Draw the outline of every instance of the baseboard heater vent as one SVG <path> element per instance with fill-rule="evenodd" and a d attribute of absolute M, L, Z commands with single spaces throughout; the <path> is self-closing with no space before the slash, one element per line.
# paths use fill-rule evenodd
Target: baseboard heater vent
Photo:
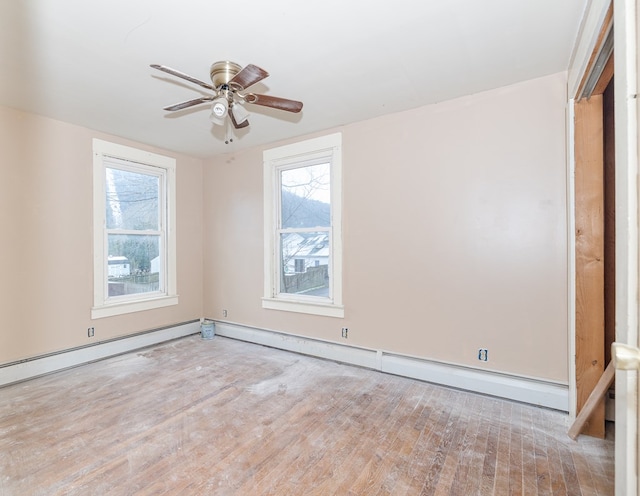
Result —
<path fill-rule="evenodd" d="M 150 330 L 130 335 L 111 339 L 88 345 L 83 346 L 0 365 L 0 387 L 22 381 L 120 354 L 200 332 L 200 319 L 179 324 Z"/>
<path fill-rule="evenodd" d="M 447 386 L 568 412 L 569 406 L 568 385 L 542 379 L 526 377 L 429 360 L 376 350 L 341 344 L 275 331 L 216 321 L 217 335 L 327 359 L 377 370 L 383 372 Z"/>

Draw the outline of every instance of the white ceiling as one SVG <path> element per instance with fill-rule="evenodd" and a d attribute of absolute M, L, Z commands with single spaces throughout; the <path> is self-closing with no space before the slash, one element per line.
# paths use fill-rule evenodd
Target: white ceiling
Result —
<path fill-rule="evenodd" d="M 0 104 L 50 117 L 171 150 L 202 157 L 224 153 L 429 104 L 566 70 L 587 0 L 334 0 L 312 1 L 288 0 L 178 0 L 1 0 L 0 5 Z M 305 102 L 303 112 L 295 114 L 249 105 L 251 126 L 236 133 L 234 143 L 225 146 L 223 129 L 210 124 L 207 104 L 174 113 L 163 111 L 162 107 L 208 94 L 201 87 L 149 68 L 150 63 L 166 65 L 209 83 L 210 63 L 227 59 L 244 66 L 250 62 L 267 70 L 271 75 L 250 90 Z"/>

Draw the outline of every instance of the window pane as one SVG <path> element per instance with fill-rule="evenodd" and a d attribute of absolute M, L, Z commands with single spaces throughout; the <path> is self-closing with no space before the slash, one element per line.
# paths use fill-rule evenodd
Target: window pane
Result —
<path fill-rule="evenodd" d="M 283 170 L 280 177 L 281 185 L 281 228 L 299 228 L 330 227 L 330 164 L 326 163 L 305 167 Z"/>
<path fill-rule="evenodd" d="M 160 291 L 160 269 L 161 265 L 160 248 L 160 236 L 140 235 L 112 235 L 108 236 L 108 297 L 142 293 Z"/>
<path fill-rule="evenodd" d="M 107 167 L 105 184 L 106 196 L 106 224 L 108 229 L 147 230 L 159 231 L 159 177 L 157 176 Z"/>
<path fill-rule="evenodd" d="M 302 233 L 285 233 L 280 235 L 281 275 L 281 281 L 280 293 L 301 294 L 313 296 L 329 297 L 329 270 L 328 270 L 330 247 L 328 232 L 304 232 Z"/>

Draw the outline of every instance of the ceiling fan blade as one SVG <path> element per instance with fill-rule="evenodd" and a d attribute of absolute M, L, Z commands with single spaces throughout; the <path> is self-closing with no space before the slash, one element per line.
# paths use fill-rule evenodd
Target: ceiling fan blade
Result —
<path fill-rule="evenodd" d="M 170 111 L 174 111 L 183 109 L 206 102 L 212 101 L 214 97 L 203 97 L 183 102 L 176 104 L 170 106 L 164 107 L 164 110 Z"/>
<path fill-rule="evenodd" d="M 250 93 L 244 98 L 247 103 L 255 104 L 287 111 L 295 113 L 300 112 L 303 106 L 303 102 L 292 100 L 261 94 L 256 94 Z"/>
<path fill-rule="evenodd" d="M 162 65 L 155 64 L 151 64 L 150 67 L 167 73 L 186 80 L 199 85 L 203 87 L 212 90 L 216 90 L 212 85 L 205 82 L 199 80 L 179 71 L 170 68 Z"/>
<path fill-rule="evenodd" d="M 237 129 L 244 128 L 250 125 L 248 119 L 246 119 L 239 124 L 237 122 L 233 114 L 233 112 L 229 112 L 229 116 L 231 120 L 234 127 L 235 128 Z"/>
<path fill-rule="evenodd" d="M 231 88 L 235 90 L 243 90 L 260 81 L 269 76 L 269 73 L 263 69 L 252 64 L 249 64 L 234 76 L 228 83 Z"/>

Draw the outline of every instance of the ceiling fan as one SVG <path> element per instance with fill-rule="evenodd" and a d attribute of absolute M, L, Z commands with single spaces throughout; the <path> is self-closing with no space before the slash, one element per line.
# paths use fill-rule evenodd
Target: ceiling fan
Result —
<path fill-rule="evenodd" d="M 206 96 L 164 107 L 168 111 L 176 111 L 204 103 L 212 102 L 210 119 L 214 124 L 223 125 L 228 115 L 235 129 L 247 127 L 249 114 L 242 105 L 246 103 L 264 106 L 295 113 L 300 112 L 303 106 L 303 102 L 261 94 L 245 92 L 249 87 L 268 77 L 268 72 L 261 68 L 251 64 L 243 68 L 234 62 L 226 61 L 220 61 L 212 64 L 210 70 L 211 84 L 201 81 L 186 74 L 163 65 L 151 64 L 152 68 L 156 69 L 196 84 L 213 92 L 212 96 Z"/>

